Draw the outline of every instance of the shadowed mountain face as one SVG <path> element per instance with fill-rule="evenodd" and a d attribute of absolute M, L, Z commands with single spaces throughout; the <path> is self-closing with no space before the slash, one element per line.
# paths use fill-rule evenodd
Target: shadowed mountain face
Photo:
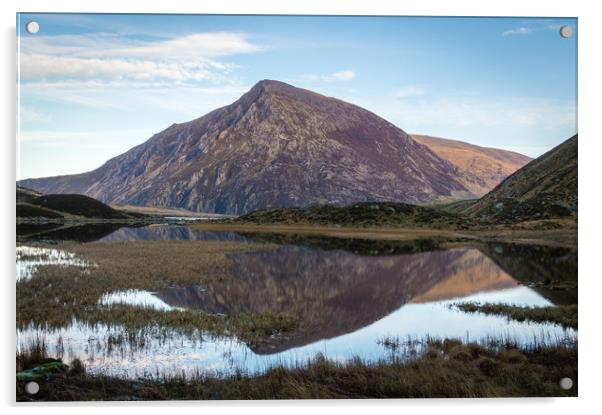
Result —
<path fill-rule="evenodd" d="M 531 158 L 515 152 L 499 149 L 482 147 L 459 141 L 423 135 L 411 135 L 414 140 L 428 147 L 440 157 L 448 161 L 459 169 L 463 184 L 475 195 L 480 197 L 490 191 L 508 176 L 531 161 Z"/>
<path fill-rule="evenodd" d="M 465 209 L 464 213 L 479 217 L 483 219 L 501 222 L 515 222 L 527 220 L 566 217 L 576 217 L 578 202 L 578 136 L 576 135 L 536 159 L 517 171 L 502 182 L 496 188 L 479 200 Z"/>
<path fill-rule="evenodd" d="M 393 256 L 371 256 L 357 255 L 344 251 L 325 251 L 295 246 L 284 246 L 273 250 L 229 254 L 230 270 L 236 281 L 216 282 L 202 289 L 197 287 L 172 288 L 160 291 L 155 294 L 171 306 L 195 309 L 211 313 L 280 313 L 299 316 L 302 328 L 288 338 L 271 340 L 251 347 L 258 353 L 272 353 L 352 332 L 379 320 L 407 303 L 433 301 L 465 296 L 476 292 L 514 287 L 518 283 L 477 249 L 454 249 Z"/>
<path fill-rule="evenodd" d="M 276 81 L 261 81 L 237 101 L 188 123 L 176 124 L 155 135 L 146 142 L 109 161 L 96 170 L 84 174 L 23 180 L 19 184 L 46 193 L 81 193 L 108 203 L 184 208 L 195 211 L 241 214 L 259 209 L 329 203 L 343 205 L 366 201 L 391 201 L 413 203 L 429 202 L 446 197 L 474 196 L 465 184 L 462 171 L 387 121 L 357 106 Z"/>

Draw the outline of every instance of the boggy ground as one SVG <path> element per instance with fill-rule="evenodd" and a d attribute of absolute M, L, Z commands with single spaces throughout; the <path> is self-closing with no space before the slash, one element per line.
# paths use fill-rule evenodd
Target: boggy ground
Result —
<path fill-rule="evenodd" d="M 188 380 L 176 377 L 150 380 L 127 380 L 102 376 L 88 376 L 79 362 L 70 369 L 38 380 L 40 391 L 35 395 L 28 395 L 25 391 L 26 381 L 17 381 L 17 401 L 130 400 L 283 399 L 394 398 L 436 398 L 577 396 L 577 345 L 559 345 L 520 351 L 510 345 L 498 346 L 464 345 L 456 340 L 429 341 L 425 353 L 409 361 L 398 360 L 393 349 L 391 359 L 373 364 L 363 363 L 360 358 L 344 363 L 331 362 L 319 355 L 311 361 L 294 368 L 275 367 L 258 376 L 252 377 L 240 374 L 225 378 L 199 377 Z M 37 361 L 31 356 L 20 356 L 21 362 L 31 366 L 45 359 L 38 351 Z M 574 385 L 570 390 L 563 390 L 558 383 L 564 377 L 572 378 Z"/>
<path fill-rule="evenodd" d="M 163 311 L 127 306 L 98 307 L 98 301 L 104 293 L 130 289 L 159 290 L 175 286 L 206 285 L 215 284 L 232 286 L 227 254 L 276 249 L 274 244 L 290 240 L 306 244 L 325 243 L 315 235 L 331 234 L 345 240 L 334 249 L 348 249 L 346 242 L 360 235 L 370 239 L 382 235 L 388 250 L 421 249 L 420 245 L 408 244 L 410 239 L 432 241 L 423 248 L 428 250 L 451 244 L 478 246 L 495 257 L 496 249 L 502 247 L 507 255 L 510 245 L 483 243 L 479 238 L 424 230 L 320 228 L 314 229 L 285 228 L 283 232 L 269 238 L 255 232 L 266 227 L 244 227 L 253 243 L 213 241 L 164 241 L 42 245 L 49 248 L 63 249 L 98 265 L 87 269 L 46 266 L 39 268 L 34 278 L 17 283 L 17 325 L 23 327 L 31 323 L 36 325 L 65 326 L 74 318 L 91 323 L 119 324 L 131 331 L 127 335 L 148 326 L 149 321 L 160 327 L 188 333 L 198 330 L 206 330 L 216 334 L 233 334 L 249 345 L 261 345 L 266 339 L 294 333 L 302 323 L 297 315 L 268 312 L 250 313 L 239 310 L 225 315 L 205 314 L 192 311 Z M 577 370 L 577 346 L 560 345 L 519 351 L 509 345 L 501 348 L 448 343 L 431 343 L 426 354 L 409 362 L 396 359 L 370 364 L 357 359 L 344 364 L 328 361 L 318 356 L 307 365 L 303 362 L 298 368 L 274 368 L 261 375 L 253 377 L 242 374 L 225 378 L 199 377 L 192 379 L 171 378 L 135 381 L 86 374 L 80 370 L 73 370 L 40 380 L 41 392 L 34 397 L 24 393 L 24 382 L 18 382 L 17 400 L 238 399 L 331 398 L 478 397 L 523 396 L 577 396 L 577 387 L 566 392 L 558 387 L 559 378 L 570 377 L 576 382 Z M 499 253 L 498 264 L 510 270 L 519 269 L 527 284 L 540 284 L 556 292 L 567 284 L 576 289 L 576 274 L 569 280 L 544 278 L 541 282 L 540 248 L 534 245 L 523 245 L 510 260 Z M 531 311 L 499 307 L 495 310 L 474 304 L 474 311 L 507 315 L 511 318 L 558 322 L 576 327 L 576 307 L 572 306 L 536 315 Z M 17 366 L 24 369 L 33 367 L 39 359 L 21 356 Z M 196 225 L 213 231 L 227 225 Z M 559 238 L 560 230 L 547 230 L 547 234 Z M 548 248 L 561 249 L 562 244 L 549 243 Z M 556 270 L 563 268 L 561 263 L 555 265 Z"/>
<path fill-rule="evenodd" d="M 123 335 L 129 337 L 137 331 L 145 329 L 151 321 L 159 328 L 190 334 L 203 330 L 219 335 L 233 334 L 256 350 L 263 350 L 261 346 L 291 338 L 314 329 L 324 309 L 319 307 L 322 293 L 330 291 L 331 296 L 335 296 L 337 287 L 327 286 L 328 281 L 320 281 L 320 271 L 311 279 L 313 286 L 322 288 L 312 293 L 303 284 L 295 291 L 298 278 L 283 282 L 287 288 L 279 287 L 271 273 L 258 281 L 243 275 L 250 267 L 256 271 L 253 275 L 263 275 L 252 265 L 263 260 L 262 254 L 239 256 L 241 263 L 228 258 L 228 254 L 275 250 L 280 243 L 303 245 L 323 250 L 334 249 L 366 255 L 388 255 L 432 250 L 447 245 L 475 245 L 511 275 L 519 275 L 522 283 L 532 286 L 556 304 L 576 304 L 577 280 L 571 257 L 576 261 L 576 253 L 568 248 L 524 245 L 520 249 L 513 245 L 497 243 L 483 243 L 473 239 L 458 238 L 451 243 L 441 236 L 410 241 L 404 238 L 417 234 L 386 230 L 386 234 L 402 236 L 401 240 L 389 239 L 351 239 L 358 234 L 345 228 L 345 238 L 329 238 L 310 233 L 248 233 L 251 243 L 215 241 L 148 241 L 80 244 L 64 242 L 58 245 L 36 244 L 50 248 L 63 249 L 97 266 L 88 268 L 47 266 L 39 267 L 34 278 L 17 283 L 17 327 L 38 326 L 65 327 L 75 319 L 93 324 L 120 325 L 129 331 Z M 204 313 L 193 310 L 166 311 L 124 305 L 98 306 L 103 294 L 134 289 L 159 292 L 170 287 L 206 287 L 215 294 L 215 301 L 227 301 L 227 313 L 216 307 Z M 576 321 L 576 315 L 568 307 L 540 315 L 542 321 Z M 562 251 L 552 256 L 553 264 L 545 263 L 549 255 L 541 249 Z M 283 302 L 282 288 L 294 302 Z M 381 293 L 378 304 L 385 304 L 386 300 Z M 541 270 L 554 269 L 549 275 L 544 275 Z M 297 262 L 289 261 L 287 266 L 300 266 Z M 253 298 L 242 294 L 255 291 Z M 306 297 L 297 297 L 294 293 L 302 293 Z M 416 274 L 419 281 L 427 281 Z M 344 287 L 350 281 L 341 281 Z M 219 300 L 220 294 L 228 298 Z M 501 248 L 505 254 L 497 253 Z M 395 286 L 406 287 L 400 283 Z"/>
<path fill-rule="evenodd" d="M 288 331 L 297 326 L 296 318 L 290 315 L 236 313 L 226 315 L 206 314 L 187 310 L 162 311 L 125 305 L 99 306 L 99 301 L 103 294 L 130 289 L 157 290 L 174 286 L 204 285 L 228 280 L 226 253 L 243 252 L 250 249 L 270 249 L 270 245 L 214 241 L 153 241 L 149 242 L 97 244 L 79 244 L 65 243 L 57 245 L 36 245 L 71 252 L 78 257 L 97 265 L 83 270 L 78 267 L 41 266 L 36 270 L 35 277 L 17 283 L 17 327 L 25 327 L 32 323 L 36 326 L 60 327 L 69 325 L 73 318 L 91 323 L 119 324 L 127 329 L 136 330 L 146 328 L 151 321 L 157 326 L 188 333 L 204 329 L 216 334 L 234 333 L 242 340 L 251 343 L 275 334 Z"/>

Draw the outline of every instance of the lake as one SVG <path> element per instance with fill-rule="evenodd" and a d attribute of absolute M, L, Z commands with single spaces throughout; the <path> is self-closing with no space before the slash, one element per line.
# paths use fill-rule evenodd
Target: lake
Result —
<path fill-rule="evenodd" d="M 17 266 L 17 284 L 31 284 L 39 268 L 47 266 L 78 270 L 84 275 L 98 271 L 99 265 L 68 250 L 68 246 L 49 244 L 66 240 L 81 244 L 135 244 L 141 241 L 187 241 L 198 244 L 231 241 L 249 246 L 246 250 L 225 253 L 228 276 L 227 283 L 182 285 L 153 290 L 129 289 L 108 291 L 100 297 L 95 307 L 104 308 L 127 305 L 133 314 L 144 307 L 166 313 L 186 310 L 215 315 L 235 315 L 239 313 L 289 313 L 299 317 L 303 328 L 285 336 L 275 335 L 258 344 L 247 344 L 233 335 L 217 335 L 201 330 L 185 334 L 158 327 L 151 321 L 145 329 L 135 334 L 117 324 L 83 322 L 74 316 L 68 324 L 50 328 L 39 322 L 22 325 L 17 329 L 17 346 L 21 347 L 43 337 L 51 352 L 60 355 L 68 363 L 76 358 L 82 360 L 90 372 L 130 377 L 208 373 L 229 374 L 237 370 L 247 373 L 258 373 L 275 364 L 298 365 L 319 354 L 340 362 L 358 357 L 368 362 L 390 357 L 409 358 L 420 353 L 427 338 L 457 338 L 467 341 L 487 342 L 512 341 L 523 347 L 538 344 L 553 344 L 577 339 L 577 331 L 554 324 L 510 321 L 506 317 L 459 311 L 454 305 L 461 302 L 502 303 L 536 307 L 568 303 L 576 299 L 576 290 L 555 291 L 536 284 L 521 282 L 576 275 L 576 253 L 567 249 L 497 243 L 443 248 L 427 240 L 410 242 L 351 240 L 333 238 L 202 231 L 179 225 L 156 225 L 137 227 L 89 225 L 78 228 L 52 227 L 18 229 Z M 386 340 L 394 339 L 399 347 L 386 347 Z"/>

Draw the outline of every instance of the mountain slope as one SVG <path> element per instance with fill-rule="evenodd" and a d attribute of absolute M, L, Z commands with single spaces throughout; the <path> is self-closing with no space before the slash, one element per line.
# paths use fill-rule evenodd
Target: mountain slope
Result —
<path fill-rule="evenodd" d="M 402 130 L 372 113 L 354 105 L 276 81 L 265 80 L 258 83 L 236 102 L 190 122 L 173 125 L 152 137 L 148 141 L 109 161 L 94 171 L 76 175 L 24 180 L 18 184 L 46 193 L 82 193 L 107 203 L 180 208 L 196 211 L 241 214 L 259 209 L 329 203 L 339 205 L 368 201 L 390 201 L 410 203 L 425 203 L 444 198 L 472 195 L 457 167 L 438 156 L 427 147 L 414 141 Z"/>
<path fill-rule="evenodd" d="M 490 191 L 508 176 L 532 160 L 531 158 L 515 152 L 499 149 L 482 147 L 460 141 L 422 135 L 412 135 L 411 137 L 416 141 L 427 146 L 440 157 L 448 161 L 460 170 L 463 184 L 475 195 L 480 197 Z"/>
<path fill-rule="evenodd" d="M 578 202 L 577 198 L 578 190 L 577 186 L 578 176 L 578 136 L 576 135 L 564 142 L 520 169 L 506 179 L 493 190 L 478 201 L 466 208 L 464 213 L 483 219 L 505 222 L 516 222 L 526 220 L 577 216 Z"/>
<path fill-rule="evenodd" d="M 129 214 L 114 209 L 107 205 L 87 196 L 76 194 L 53 194 L 43 195 L 32 190 L 18 186 L 16 187 L 16 214 L 17 218 L 51 218 L 55 219 L 69 217 L 113 219 L 131 219 L 135 217 L 139 217 L 144 215 Z"/>
<path fill-rule="evenodd" d="M 71 215 L 80 216 L 90 218 L 121 219 L 128 219 L 132 217 L 92 198 L 84 195 L 74 194 L 50 194 L 48 195 L 42 195 L 30 201 L 29 203 L 43 208 L 52 210 Z"/>

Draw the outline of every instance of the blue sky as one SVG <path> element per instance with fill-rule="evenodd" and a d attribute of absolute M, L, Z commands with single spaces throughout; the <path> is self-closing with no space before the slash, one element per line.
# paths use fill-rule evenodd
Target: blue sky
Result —
<path fill-rule="evenodd" d="M 520 18 L 335 17 L 299 16 L 248 16 L 21 14 L 17 18 L 19 57 L 19 108 L 18 179 L 89 171 L 174 123 L 189 121 L 223 105 L 230 104 L 261 79 L 276 79 L 348 101 L 373 111 L 409 133 L 428 134 L 470 142 L 479 145 L 509 149 L 536 157 L 576 133 L 576 36 L 566 39 L 558 34 L 561 25 L 571 25 L 576 34 L 577 19 Z M 38 21 L 41 30 L 33 36 L 23 29 L 28 21 Z"/>

